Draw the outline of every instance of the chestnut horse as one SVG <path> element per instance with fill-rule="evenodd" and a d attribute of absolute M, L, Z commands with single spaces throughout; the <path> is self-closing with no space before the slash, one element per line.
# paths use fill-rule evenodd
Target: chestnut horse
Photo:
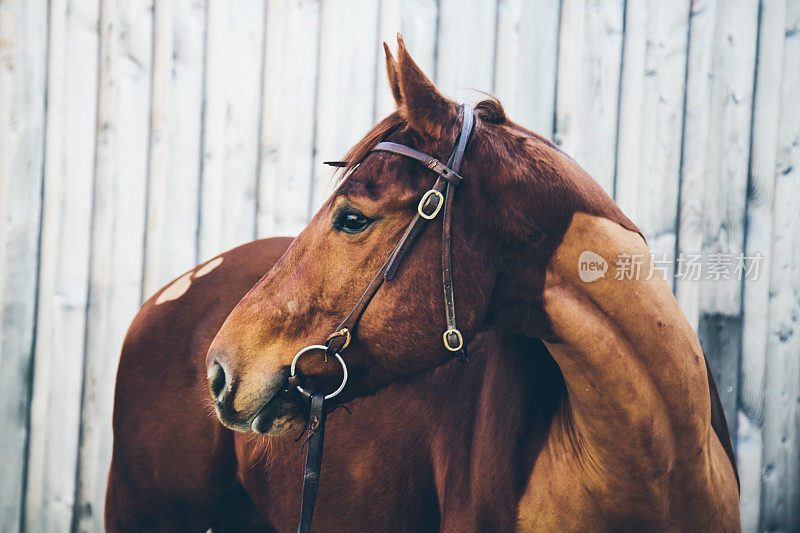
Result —
<path fill-rule="evenodd" d="M 531 469 L 516 472 L 525 488 L 517 504 L 516 522 L 522 529 L 621 529 L 735 530 L 739 527 L 737 476 L 725 448 L 712 428 L 707 371 L 700 344 L 664 279 L 650 270 L 650 254 L 639 231 L 595 181 L 551 143 L 508 120 L 498 102 L 480 102 L 461 171 L 463 178 L 452 211 L 453 274 L 457 282 L 456 314 L 465 340 L 488 328 L 542 340 L 563 375 L 567 393 L 544 435 Z M 302 430 L 306 408 L 301 395 L 286 382 L 294 355 L 307 346 L 320 344 L 354 306 L 403 234 L 418 203 L 434 181 L 434 173 L 416 160 L 373 149 L 378 141 L 398 143 L 442 160 L 453 151 L 461 126 L 460 106 L 444 97 L 411 59 L 400 38 L 398 63 L 386 51 L 390 85 L 399 109 L 379 124 L 350 152 L 344 180 L 268 274 L 255 285 L 228 316 L 209 349 L 207 361 L 218 417 L 230 429 L 280 435 Z M 350 378 L 337 402 L 368 395 L 393 382 L 431 370 L 452 359 L 442 343 L 443 320 L 437 232 L 427 230 L 419 238 L 394 279 L 383 284 L 364 311 L 345 356 Z M 299 367 L 307 388 L 330 392 L 341 382 L 340 367 L 318 354 L 300 359 Z M 581 281 L 578 267 L 580 255 L 588 249 L 606 260 L 609 272 L 598 280 Z M 640 258 L 642 276 L 628 276 L 614 261 L 622 257 Z M 475 464 L 466 462 L 457 467 L 468 472 Z M 351 527 L 368 526 L 351 520 Z"/>
<path fill-rule="evenodd" d="M 340 530 L 683 529 L 738 530 L 738 490 L 730 443 L 715 389 L 696 338 L 662 279 L 614 280 L 614 264 L 604 278 L 585 284 L 578 279 L 578 255 L 586 248 L 608 259 L 623 253 L 649 255 L 637 229 L 581 169 L 549 142 L 507 120 L 496 101 L 478 104 L 475 131 L 469 144 L 454 212 L 453 252 L 458 314 L 472 357 L 467 365 L 451 362 L 441 343 L 441 288 L 435 232 L 426 231 L 394 280 L 380 289 L 364 315 L 344 356 L 352 373 L 342 396 L 353 415 L 334 414 L 329 424 L 315 526 L 322 531 Z M 399 107 L 350 152 L 347 178 L 268 274 L 288 241 L 262 240 L 230 252 L 186 274 L 147 302 L 130 329 L 120 365 L 114 416 L 115 443 L 105 516 L 111 530 L 293 529 L 299 507 L 302 458 L 293 439 L 276 437 L 302 431 L 307 406 L 287 381 L 289 362 L 300 347 L 320 342 L 352 306 L 392 248 L 432 179 L 427 169 L 395 155 L 369 152 L 379 140 L 396 141 L 441 157 L 451 150 L 460 124 L 456 105 L 443 97 L 412 61 L 400 40 L 398 64 L 387 54 L 388 75 Z M 250 430 L 257 413 L 262 436 L 226 430 L 212 417 L 205 370 L 218 364 L 225 369 L 225 399 L 213 404 L 221 421 L 231 429 Z M 312 387 L 324 389 L 339 378 L 331 366 L 309 357 L 298 365 Z"/>
<path fill-rule="evenodd" d="M 132 324 L 124 344 L 118 375 L 114 414 L 114 449 L 107 494 L 106 526 L 109 531 L 196 531 L 293 530 L 298 512 L 302 461 L 299 444 L 291 438 L 274 438 L 234 432 L 220 425 L 209 402 L 205 364 L 208 348 L 227 315 L 250 288 L 270 269 L 287 247 L 291 239 L 275 238 L 256 241 L 229 251 L 178 278 L 146 302 Z M 353 400 L 349 405 L 353 415 L 334 413 L 326 438 L 326 458 L 314 526 L 321 531 L 362 530 L 357 524 L 369 524 L 374 531 L 512 530 L 516 519 L 516 507 L 540 442 L 565 391 L 559 371 L 539 340 L 485 331 L 470 344 L 470 364 L 449 363 L 429 373 L 394 383 L 368 398 Z"/>

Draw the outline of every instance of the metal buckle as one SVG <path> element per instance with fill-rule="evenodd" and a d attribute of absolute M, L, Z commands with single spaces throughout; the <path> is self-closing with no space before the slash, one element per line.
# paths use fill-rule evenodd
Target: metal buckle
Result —
<path fill-rule="evenodd" d="M 339 350 L 342 351 L 348 347 L 350 343 L 352 338 L 351 333 L 348 328 L 343 328 L 329 335 L 326 339 L 326 345 L 334 338 L 340 336 L 345 336 L 345 343 L 341 346 Z"/>
<path fill-rule="evenodd" d="M 333 353 L 334 357 L 339 361 L 343 371 L 343 380 L 339 387 L 334 391 L 323 398 L 327 401 L 341 393 L 347 383 L 348 375 L 348 371 L 345 362 L 339 353 Z M 305 353 L 312 350 L 319 350 L 326 351 L 327 347 L 323 345 L 310 345 L 300 350 L 294 357 L 291 363 L 290 372 L 290 378 L 296 376 L 296 364 L 299 358 Z M 305 396 L 310 396 L 310 393 L 304 389 L 300 385 L 296 385 L 299 392 Z"/>
<path fill-rule="evenodd" d="M 429 220 L 434 219 L 441 209 L 444 203 L 444 197 L 441 192 L 435 189 L 431 189 L 426 192 L 421 199 L 418 205 L 418 214 L 423 218 Z M 424 212 L 424 205 L 428 199 L 432 195 L 438 196 L 438 202 L 435 209 L 433 213 L 429 215 Z"/>
<path fill-rule="evenodd" d="M 463 346 L 463 337 L 458 329 L 453 328 L 446 330 L 443 334 L 443 339 L 446 349 L 453 352 L 461 350 Z M 457 337 L 458 341 L 458 345 L 456 347 L 452 347 L 449 342 L 448 337 L 450 333 L 454 333 Z"/>

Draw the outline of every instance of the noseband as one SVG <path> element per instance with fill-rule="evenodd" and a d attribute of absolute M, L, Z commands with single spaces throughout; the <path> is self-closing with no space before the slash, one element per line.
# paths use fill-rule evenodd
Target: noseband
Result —
<path fill-rule="evenodd" d="M 462 127 L 453 151 L 446 165 L 430 155 L 405 145 L 391 142 L 380 142 L 370 151 L 386 151 L 416 160 L 437 175 L 434 185 L 421 198 L 415 215 L 389 257 L 375 275 L 351 311 L 322 345 L 312 345 L 304 348 L 296 354 L 291 364 L 289 381 L 311 404 L 307 429 L 308 433 L 306 463 L 304 475 L 299 533 L 310 532 L 320 473 L 326 415 L 325 402 L 336 396 L 344 389 L 348 377 L 347 367 L 340 353 L 350 344 L 353 332 L 362 315 L 382 284 L 393 279 L 403 261 L 429 222 L 442 212 L 442 270 L 446 323 L 447 328 L 442 335 L 445 348 L 454 353 L 460 361 L 467 362 L 467 353 L 462 334 L 456 326 L 451 249 L 452 208 L 455 189 L 463 180 L 459 173 L 466 147 L 474 126 L 473 109 L 465 103 L 461 107 Z M 325 351 L 325 358 L 332 355 L 343 368 L 343 381 L 335 391 L 327 395 L 306 390 L 301 385 L 301 378 L 296 372 L 296 363 L 302 355 L 313 350 Z"/>

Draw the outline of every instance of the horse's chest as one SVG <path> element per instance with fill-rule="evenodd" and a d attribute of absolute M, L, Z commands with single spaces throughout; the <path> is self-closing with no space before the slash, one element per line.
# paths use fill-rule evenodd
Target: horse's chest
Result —
<path fill-rule="evenodd" d="M 575 453 L 573 446 L 564 440 L 562 431 L 553 428 L 538 454 L 518 503 L 516 511 L 518 528 L 522 531 L 594 531 L 613 530 L 616 524 L 607 521 L 607 516 L 605 505 L 609 504 L 588 488 L 592 473 L 586 471 L 580 459 Z M 554 427 L 559 428 L 559 424 L 554 422 Z"/>
<path fill-rule="evenodd" d="M 363 446 L 366 439 L 356 438 L 351 428 L 331 426 L 326 437 L 326 446 L 313 522 L 315 531 L 351 531 L 354 524 L 363 524 L 372 531 L 437 531 L 439 524 L 439 511 L 429 462 L 423 462 L 419 445 L 411 446 L 415 441 L 400 439 L 394 444 L 402 449 L 389 450 L 393 447 L 386 443 L 377 443 L 373 446 Z M 280 532 L 283 525 L 295 526 L 299 511 L 302 482 L 303 457 L 297 444 L 290 449 L 273 450 L 277 457 L 240 472 L 241 481 L 261 514 Z M 337 420 L 341 426 L 347 425 L 343 417 Z"/>

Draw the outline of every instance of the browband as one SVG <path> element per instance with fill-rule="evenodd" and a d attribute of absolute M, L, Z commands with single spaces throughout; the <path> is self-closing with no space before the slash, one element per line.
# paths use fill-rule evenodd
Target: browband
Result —
<path fill-rule="evenodd" d="M 417 160 L 431 170 L 440 176 L 441 178 L 454 185 L 460 184 L 462 180 L 461 176 L 456 172 L 436 159 L 423 152 L 404 145 L 392 142 L 379 142 L 371 151 L 385 151 L 394 153 Z"/>

